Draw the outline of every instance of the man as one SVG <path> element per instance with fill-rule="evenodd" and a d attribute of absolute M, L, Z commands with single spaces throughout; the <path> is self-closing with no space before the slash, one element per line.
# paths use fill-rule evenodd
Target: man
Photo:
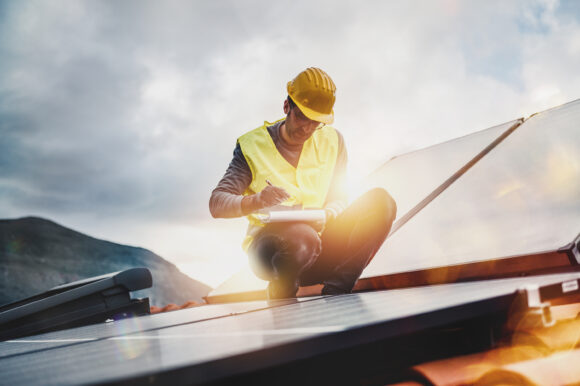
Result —
<path fill-rule="evenodd" d="M 367 192 L 348 207 L 342 184 L 346 169 L 347 155 L 342 135 L 335 129 L 329 126 L 334 120 L 335 85 L 329 75 L 317 68 L 307 68 L 287 84 L 288 95 L 282 107 L 286 117 L 273 123 L 268 123 L 238 138 L 233 158 L 224 176 L 213 191 L 210 200 L 210 212 L 214 218 L 248 217 L 250 223 L 243 247 L 248 253 L 252 269 L 257 276 L 269 282 L 267 295 L 270 299 L 295 297 L 300 285 L 324 284 L 322 291 L 324 295 L 350 293 L 363 270 L 385 240 L 396 214 L 395 202 L 384 189 L 377 188 Z M 256 214 L 262 211 L 267 211 L 310 208 L 325 209 L 326 217 L 325 225 L 303 222 L 291 222 L 262 224 Z"/>

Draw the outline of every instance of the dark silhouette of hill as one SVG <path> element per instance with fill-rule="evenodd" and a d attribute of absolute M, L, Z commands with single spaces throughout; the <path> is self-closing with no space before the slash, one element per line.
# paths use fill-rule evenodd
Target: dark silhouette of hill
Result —
<path fill-rule="evenodd" d="M 181 304 L 190 301 L 202 302 L 202 297 L 208 294 L 210 287 L 189 277 L 178 270 L 176 266 L 150 251 L 143 248 L 127 246 L 93 238 L 45 219 L 34 217 L 27 217 L 18 219 L 0 220 L 0 305 L 22 299 L 47 290 L 58 285 L 135 267 L 146 267 L 151 271 L 153 278 L 153 288 L 136 292 L 133 297 L 149 297 L 152 305 L 164 306 L 169 303 Z"/>

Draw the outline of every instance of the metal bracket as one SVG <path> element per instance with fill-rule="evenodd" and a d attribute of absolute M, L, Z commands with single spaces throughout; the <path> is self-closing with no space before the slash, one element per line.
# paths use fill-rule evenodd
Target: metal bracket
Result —
<path fill-rule="evenodd" d="M 541 301 L 540 288 L 538 285 L 526 285 L 518 290 L 519 295 L 515 305 L 508 319 L 508 328 L 515 330 L 525 330 L 535 328 L 549 327 L 554 325 L 555 321 L 551 314 L 550 303 Z"/>

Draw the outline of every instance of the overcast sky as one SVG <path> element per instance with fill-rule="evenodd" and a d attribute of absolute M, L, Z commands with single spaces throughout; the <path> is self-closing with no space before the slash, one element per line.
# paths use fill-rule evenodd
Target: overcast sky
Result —
<path fill-rule="evenodd" d="M 186 273 L 215 287 L 247 261 L 240 247 L 245 230 L 245 219 L 213 220 L 208 211 L 209 195 L 229 164 L 237 136 L 268 121 L 281 118 L 286 83 L 307 66 L 317 66 L 328 72 L 338 87 L 334 122 L 347 141 L 352 179 L 360 178 L 393 156 L 467 134 L 580 98 L 580 1 L 516 1 L 312 1 L 36 1 L 0 0 L 0 219 L 39 215 L 90 235 L 120 243 L 148 248 L 182 268 Z"/>

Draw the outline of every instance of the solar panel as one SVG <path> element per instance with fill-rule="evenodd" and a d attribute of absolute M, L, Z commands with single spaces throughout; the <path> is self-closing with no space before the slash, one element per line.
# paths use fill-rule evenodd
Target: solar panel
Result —
<path fill-rule="evenodd" d="M 556 250 L 574 240 L 580 230 L 580 137 L 578 129 L 580 118 L 580 101 L 576 101 L 532 116 L 471 169 L 414 217 L 396 233 L 389 238 L 363 273 L 363 277 L 372 277 L 397 272 L 411 271 L 434 267 L 439 267 Z"/>
<path fill-rule="evenodd" d="M 515 120 L 436 145 L 394 157 L 365 178 L 362 191 L 366 191 L 373 187 L 381 187 L 387 190 L 395 200 L 397 204 L 397 218 L 401 217 L 436 189 L 439 185 L 472 159 L 476 155 L 518 122 Z"/>
<path fill-rule="evenodd" d="M 51 332 L 46 340 L 47 333 L 7 342 L 0 342 L 0 358 L 48 348 L 52 348 L 77 344 L 89 341 L 104 339 L 124 334 L 131 334 L 136 332 L 151 331 L 174 326 L 234 315 L 287 304 L 295 300 L 277 300 L 273 301 L 258 301 L 204 306 L 181 310 L 177 312 L 169 312 L 109 322 L 104 324 L 96 324 L 63 331 Z"/>
<path fill-rule="evenodd" d="M 297 302 L 267 309 L 192 323 L 175 325 L 150 331 L 135 330 L 131 333 L 118 332 L 112 337 L 81 342 L 76 345 L 50 348 L 39 346 L 24 353 L 10 355 L 0 359 L 0 370 L 3 382 L 10 384 L 54 384 L 118 382 L 132 380 L 136 382 L 177 380 L 189 383 L 199 383 L 222 379 L 249 371 L 256 371 L 280 364 L 301 360 L 342 348 L 362 345 L 500 311 L 507 311 L 516 297 L 516 291 L 524 285 L 546 285 L 580 279 L 580 272 L 528 278 L 518 278 L 479 282 L 449 284 L 400 290 L 382 291 L 321 298 L 305 302 Z M 204 312 L 203 307 L 171 313 L 176 315 L 189 314 L 193 320 L 197 312 Z M 64 339 L 62 333 L 43 334 L 43 340 Z M 26 345 L 26 338 L 1 344 L 4 345 Z M 75 331 L 71 329 L 69 339 L 76 339 Z"/>

